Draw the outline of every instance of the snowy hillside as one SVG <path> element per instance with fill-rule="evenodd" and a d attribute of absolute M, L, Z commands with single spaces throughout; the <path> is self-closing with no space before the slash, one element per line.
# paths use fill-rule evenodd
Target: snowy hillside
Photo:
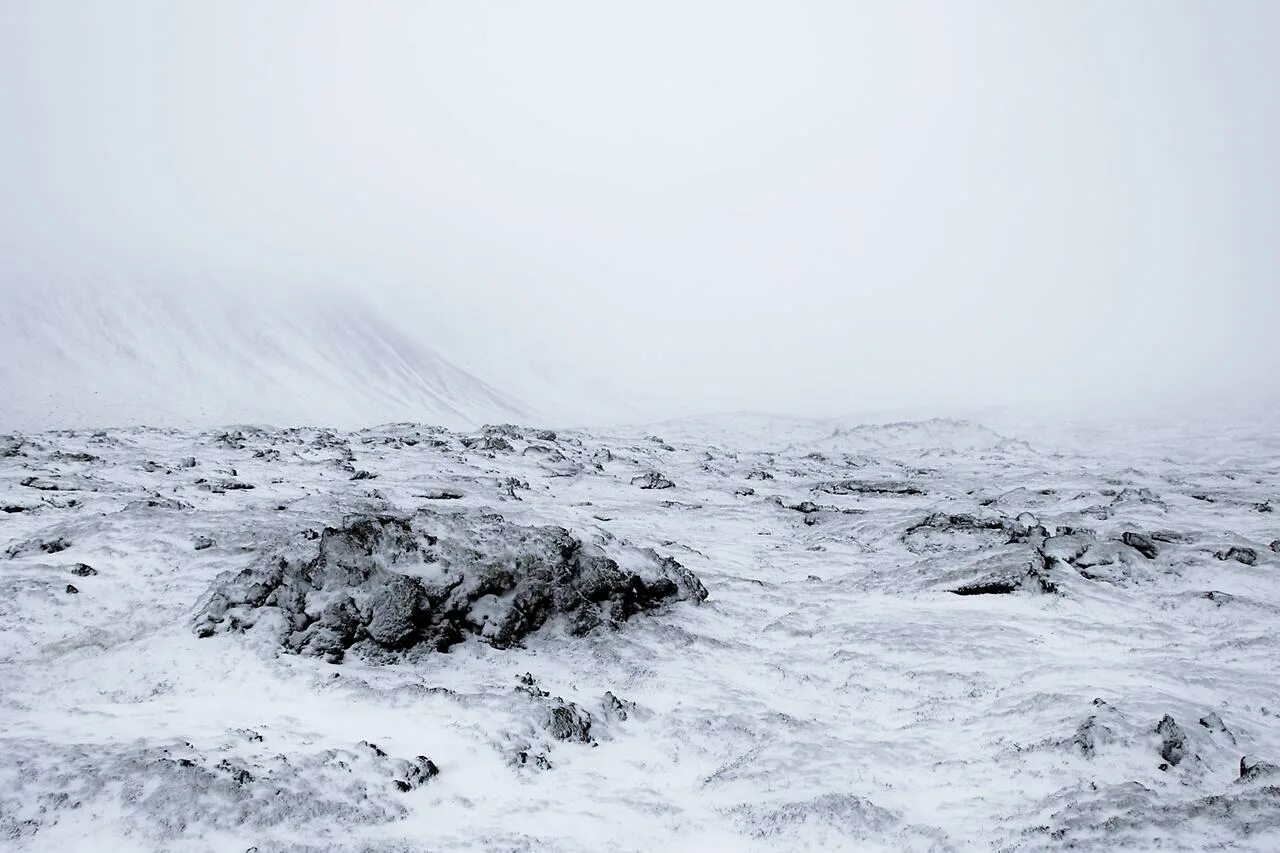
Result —
<path fill-rule="evenodd" d="M 695 419 L 671 428 L 557 432 L 505 425 L 471 433 L 400 424 L 356 431 L 118 429 L 0 436 L 0 846 L 15 850 L 528 851 L 739 850 L 961 851 L 1280 850 L 1280 477 L 1272 429 L 1254 423 L 1211 435 L 1177 430 L 1021 440 L 961 421 L 855 426 L 750 417 L 742 422 Z"/>
<path fill-rule="evenodd" d="M 207 426 L 231 423 L 303 423 L 346 427 L 399 420 L 425 421 L 461 427 L 530 416 L 530 408 L 457 367 L 429 346 L 430 332 L 407 325 L 352 294 L 298 297 L 283 293 L 227 289 L 181 289 L 61 287 L 23 288 L 7 293 L 0 317 L 0 429 L 42 429 L 77 426 L 152 424 Z"/>

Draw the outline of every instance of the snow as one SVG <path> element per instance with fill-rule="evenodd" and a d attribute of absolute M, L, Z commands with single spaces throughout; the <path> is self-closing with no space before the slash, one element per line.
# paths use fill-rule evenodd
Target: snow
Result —
<path fill-rule="evenodd" d="M 0 429 L 38 429 L 157 423 L 202 428 L 230 420 L 248 423 L 323 423 L 351 427 L 415 417 L 463 429 L 489 421 L 530 417 L 531 407 L 456 366 L 430 346 L 430 333 L 403 322 L 374 301 L 343 290 L 302 296 L 279 290 L 254 291 L 228 286 L 171 290 L 144 286 L 95 288 L 61 285 L 4 292 L 5 311 L 0 313 L 0 386 L 5 392 Z"/>
<path fill-rule="evenodd" d="M 1240 758 L 1280 764 L 1280 559 L 1277 433 L 1272 423 L 1000 432 L 975 423 L 940 420 L 869 425 L 752 416 L 538 435 L 523 427 L 464 434 L 406 424 L 360 430 L 127 428 L 31 433 L 1 439 L 0 634 L 0 846 L 20 850 L 711 850 L 1175 850 L 1280 848 L 1280 776 L 1240 779 Z M 339 665 L 283 651 L 269 627 L 197 638 L 192 616 L 219 576 L 261 564 L 300 534 L 360 514 L 421 509 L 495 511 L 515 525 L 561 525 L 586 542 L 618 541 L 674 558 L 697 575 L 711 595 L 702 606 L 681 601 L 579 637 L 552 623 L 518 647 L 499 650 L 474 637 L 444 652 L 384 664 L 351 656 Z M 1028 565 L 1040 581 L 1004 594 L 953 594 L 976 577 L 1025 578 Z M 551 722 L 590 715 L 589 742 L 560 738 Z M 1154 559 L 1122 541 L 1126 531 L 1152 536 Z M 632 480 L 655 472 L 673 487 L 646 490 Z M 1231 546 L 1256 552 L 1254 565 L 1227 556 Z M 1167 749 L 1168 727 L 1167 714 L 1186 743 Z"/>

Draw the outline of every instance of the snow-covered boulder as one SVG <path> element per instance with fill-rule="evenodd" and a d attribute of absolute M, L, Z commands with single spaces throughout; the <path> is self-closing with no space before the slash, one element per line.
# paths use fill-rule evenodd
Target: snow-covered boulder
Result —
<path fill-rule="evenodd" d="M 242 631 L 259 624 L 278 632 L 279 640 L 288 651 L 340 660 L 350 648 L 379 658 L 414 650 L 444 650 L 472 635 L 498 648 L 510 646 L 557 618 L 571 635 L 581 635 L 601 625 L 616 626 L 637 613 L 680 600 L 702 601 L 707 594 L 699 579 L 673 559 L 608 540 L 610 554 L 556 526 L 524 526 L 511 523 L 498 514 L 477 511 L 441 512 L 423 509 L 413 514 L 347 518 L 340 526 L 302 533 L 281 553 L 261 564 L 219 579 L 199 607 L 194 630 L 202 637 L 222 631 Z"/>

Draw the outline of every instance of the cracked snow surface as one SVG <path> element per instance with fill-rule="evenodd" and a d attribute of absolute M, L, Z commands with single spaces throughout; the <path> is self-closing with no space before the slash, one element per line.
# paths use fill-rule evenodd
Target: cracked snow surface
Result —
<path fill-rule="evenodd" d="M 135 428 L 0 436 L 0 847 L 19 850 L 893 850 L 1280 850 L 1280 432 L 1262 427 L 996 431 L 968 422 L 942 420 L 861 426 L 747 416 L 680 421 L 635 430 L 557 431 L 502 425 L 464 434 L 413 424 L 356 431 L 242 428 L 201 433 Z"/>

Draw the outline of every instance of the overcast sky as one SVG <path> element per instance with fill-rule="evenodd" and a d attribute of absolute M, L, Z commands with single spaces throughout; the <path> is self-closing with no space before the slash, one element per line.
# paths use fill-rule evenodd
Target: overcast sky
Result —
<path fill-rule="evenodd" d="M 346 285 L 420 307 L 440 349 L 466 363 L 533 351 L 549 364 L 582 364 L 620 390 L 655 400 L 664 413 L 745 408 L 813 414 L 852 411 L 867 403 L 1118 405 L 1125 402 L 1276 398 L 1280 378 L 1280 2 L 570 3 L 565 2 L 0 2 L 0 273 L 9 283 L 72 277 L 247 283 L 258 288 Z"/>

